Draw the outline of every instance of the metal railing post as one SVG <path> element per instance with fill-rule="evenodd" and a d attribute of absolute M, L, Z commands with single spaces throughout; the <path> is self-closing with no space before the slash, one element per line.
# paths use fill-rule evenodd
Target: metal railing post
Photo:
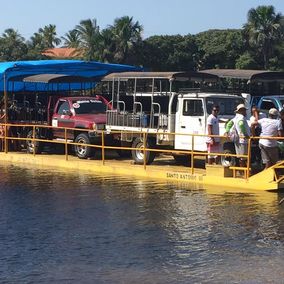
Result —
<path fill-rule="evenodd" d="M 250 175 L 250 171 L 251 159 L 251 138 L 249 138 L 248 141 L 248 146 L 247 161 L 246 179 L 248 179 Z"/>
<path fill-rule="evenodd" d="M 192 133 L 192 142 L 191 157 L 191 174 L 194 174 L 194 153 L 193 155 L 194 151 L 194 136 Z"/>
<path fill-rule="evenodd" d="M 7 125 L 5 122 L 5 129 L 4 144 L 4 149 L 5 153 L 8 153 L 8 142 L 7 137 L 8 133 L 7 128 L 8 130 Z"/>
<path fill-rule="evenodd" d="M 145 151 L 146 147 L 146 134 L 147 133 L 143 132 L 143 154 L 144 152 L 143 158 L 144 162 L 143 160 L 144 170 L 146 169 L 146 149 Z"/>
<path fill-rule="evenodd" d="M 67 162 L 68 158 L 68 151 L 67 136 L 67 130 L 65 127 L 64 131 L 65 145 L 64 144 L 65 148 L 65 159 Z"/>
<path fill-rule="evenodd" d="M 33 156 L 35 156 L 35 126 L 33 126 L 33 135 L 32 139 L 33 147 Z"/>
<path fill-rule="evenodd" d="M 102 160 L 104 166 L 105 164 L 105 142 L 104 135 L 104 131 L 102 131 Z"/>

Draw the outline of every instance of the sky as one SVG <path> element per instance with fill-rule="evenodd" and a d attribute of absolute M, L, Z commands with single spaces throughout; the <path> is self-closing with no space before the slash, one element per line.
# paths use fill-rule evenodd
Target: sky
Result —
<path fill-rule="evenodd" d="M 8 28 L 12 28 L 18 31 L 27 41 L 38 29 L 50 24 L 56 25 L 57 35 L 62 36 L 79 24 L 81 20 L 92 19 L 96 19 L 101 29 L 113 24 L 114 20 L 123 16 L 132 16 L 134 21 L 138 21 L 143 27 L 143 39 L 155 35 L 181 35 L 194 34 L 211 29 L 236 29 L 241 28 L 247 22 L 247 13 L 251 8 L 255 8 L 260 5 L 273 5 L 277 13 L 284 15 L 284 0 L 207 0 L 142 0 L 138 1 L 132 0 L 65 0 L 14 0 L 6 1 L 2 0 L 1 6 L 0 29 L 0 35 Z"/>

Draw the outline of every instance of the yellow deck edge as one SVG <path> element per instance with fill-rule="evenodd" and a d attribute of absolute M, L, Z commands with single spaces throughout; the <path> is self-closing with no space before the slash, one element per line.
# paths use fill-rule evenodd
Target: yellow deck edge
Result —
<path fill-rule="evenodd" d="M 280 188 L 278 183 L 273 181 L 273 175 L 272 170 L 266 170 L 247 179 L 241 178 L 223 177 L 205 174 L 205 170 L 201 171 L 196 170 L 194 174 L 190 174 L 190 168 L 182 167 L 178 167 L 178 169 L 166 166 L 147 166 L 145 170 L 142 165 L 135 165 L 129 161 L 106 160 L 104 165 L 102 160 L 81 160 L 75 157 L 69 155 L 67 162 L 64 155 L 49 155 L 45 154 L 37 155 L 32 155 L 24 153 L 13 152 L 5 153 L 1 152 L 0 155 L 0 161 L 7 162 L 19 165 L 34 165 L 44 167 L 50 167 L 54 169 L 58 168 L 62 168 L 81 171 L 86 171 L 101 174 L 128 176 L 132 176 L 140 178 L 148 178 L 156 180 L 159 179 L 194 184 L 200 188 L 213 187 L 219 187 L 241 190 L 251 190 L 255 191 L 262 190 L 276 190 Z"/>

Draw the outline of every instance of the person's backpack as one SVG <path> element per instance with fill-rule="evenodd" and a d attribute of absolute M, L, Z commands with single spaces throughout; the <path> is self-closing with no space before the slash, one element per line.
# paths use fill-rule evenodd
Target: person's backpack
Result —
<path fill-rule="evenodd" d="M 232 119 L 233 123 L 233 125 L 230 130 L 228 134 L 228 136 L 230 140 L 230 141 L 234 142 L 238 141 L 239 137 L 238 132 L 235 125 L 235 119 Z"/>

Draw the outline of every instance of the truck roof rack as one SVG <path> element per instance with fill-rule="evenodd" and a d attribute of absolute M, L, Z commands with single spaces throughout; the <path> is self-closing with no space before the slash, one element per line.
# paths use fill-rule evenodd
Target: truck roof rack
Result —
<path fill-rule="evenodd" d="M 217 77 L 221 78 L 229 78 L 242 79 L 254 81 L 284 81 L 284 72 L 277 71 L 259 70 L 251 70 L 231 69 L 209 69 L 200 71 L 198 72 L 208 74 L 219 76 Z"/>
<path fill-rule="evenodd" d="M 172 81 L 176 80 L 177 81 L 205 81 L 214 82 L 218 80 L 218 76 L 217 76 L 213 74 L 208 74 L 204 72 L 197 72 L 192 71 L 188 72 L 128 72 L 112 73 L 102 78 L 102 81 L 111 81 L 117 79 L 127 80 L 130 79 L 166 79 Z"/>

